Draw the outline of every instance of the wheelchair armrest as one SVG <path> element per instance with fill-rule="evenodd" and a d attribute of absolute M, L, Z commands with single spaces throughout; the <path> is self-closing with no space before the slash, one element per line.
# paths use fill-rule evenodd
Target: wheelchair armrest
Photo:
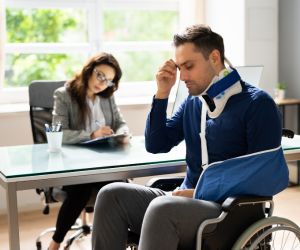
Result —
<path fill-rule="evenodd" d="M 180 186 L 184 179 L 184 177 L 160 177 L 158 178 L 153 178 L 149 180 L 146 184 L 147 187 L 157 188 L 161 189 L 165 191 L 172 191 L 178 187 Z"/>
<path fill-rule="evenodd" d="M 228 197 L 222 204 L 222 210 L 226 212 L 230 212 L 235 206 L 249 205 L 251 204 L 253 205 L 259 203 L 263 203 L 267 202 L 272 201 L 272 197 L 268 197 L 252 196 L 254 197 L 248 196 L 242 196 L 240 197 Z"/>

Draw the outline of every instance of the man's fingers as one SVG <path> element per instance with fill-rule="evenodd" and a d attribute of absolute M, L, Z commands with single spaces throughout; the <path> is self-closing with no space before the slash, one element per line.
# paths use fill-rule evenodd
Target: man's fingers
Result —
<path fill-rule="evenodd" d="M 177 68 L 177 66 L 175 62 L 171 59 L 168 60 L 168 62 L 167 60 L 165 64 L 175 68 Z"/>
<path fill-rule="evenodd" d="M 166 71 L 172 73 L 172 74 L 176 74 L 177 68 L 176 64 L 174 62 L 172 63 L 168 61 L 163 65 L 163 66 L 159 68 L 159 71 Z"/>
<path fill-rule="evenodd" d="M 171 78 L 175 77 L 174 73 L 165 71 L 161 71 L 157 73 L 156 77 L 159 79 L 167 78 Z"/>

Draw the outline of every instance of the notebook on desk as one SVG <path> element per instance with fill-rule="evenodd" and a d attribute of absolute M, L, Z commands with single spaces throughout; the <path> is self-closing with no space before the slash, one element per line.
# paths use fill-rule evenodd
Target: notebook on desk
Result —
<path fill-rule="evenodd" d="M 299 135 L 295 135 L 294 138 L 290 138 L 282 137 L 282 141 L 281 143 L 283 150 L 296 150 L 300 151 L 300 137 Z"/>
<path fill-rule="evenodd" d="M 235 67 L 242 79 L 244 81 L 252 85 L 257 86 L 258 86 L 262 75 L 263 68 L 264 67 L 260 65 L 258 66 L 239 66 Z M 172 112 L 173 115 L 177 110 L 181 104 L 188 95 L 188 90 L 184 82 L 180 81 L 177 88 L 176 96 L 173 107 Z"/>
<path fill-rule="evenodd" d="M 113 142 L 117 140 L 125 137 L 129 135 L 127 134 L 123 134 L 124 133 L 120 134 L 113 134 L 109 136 L 106 136 L 93 139 L 85 141 L 78 143 L 81 145 L 96 145 L 111 142 Z"/>

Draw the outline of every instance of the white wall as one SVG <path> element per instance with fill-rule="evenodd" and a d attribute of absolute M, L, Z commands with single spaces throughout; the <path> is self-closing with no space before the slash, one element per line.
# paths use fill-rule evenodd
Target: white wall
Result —
<path fill-rule="evenodd" d="M 210 26 L 217 32 L 223 36 L 225 45 L 225 54 L 232 64 L 237 66 L 246 65 L 264 65 L 263 75 L 259 86 L 273 96 L 273 90 L 278 80 L 278 0 L 205 0 L 205 23 Z"/>
<path fill-rule="evenodd" d="M 273 96 L 275 87 L 278 81 L 278 0 L 247 0 L 245 8 L 246 12 L 246 30 L 245 63 L 247 65 L 252 65 L 259 64 L 264 65 L 264 68 L 260 86 Z"/>
<path fill-rule="evenodd" d="M 285 82 L 287 86 L 286 93 L 287 98 L 300 98 L 299 69 L 300 47 L 299 48 L 300 40 L 300 29 L 299 25 L 300 19 L 300 0 L 294 0 L 284 1 L 280 0 L 279 3 L 279 82 Z M 296 115 L 298 111 L 296 106 L 290 106 L 286 108 L 286 127 L 293 130 L 297 133 L 297 124 L 300 122 Z"/>
<path fill-rule="evenodd" d="M 211 27 L 213 31 L 217 32 L 223 37 L 225 46 L 225 55 L 228 59 L 234 65 L 243 65 L 245 61 L 245 37 L 244 22 L 245 16 L 244 9 L 245 1 L 241 0 L 228 0 L 224 1 L 220 0 L 205 0 L 205 23 Z"/>
<path fill-rule="evenodd" d="M 32 137 L 29 117 L 29 113 L 27 112 L 12 112 L 8 113 L 0 113 L 0 146 L 22 145 L 23 144 L 32 144 Z"/>
<path fill-rule="evenodd" d="M 299 70 L 300 46 L 300 29 L 299 25 L 300 21 L 300 0 L 293 0 L 285 1 L 281 0 L 279 3 L 279 53 L 280 58 L 279 63 L 279 80 L 287 84 L 287 96 L 293 98 L 300 98 Z"/>

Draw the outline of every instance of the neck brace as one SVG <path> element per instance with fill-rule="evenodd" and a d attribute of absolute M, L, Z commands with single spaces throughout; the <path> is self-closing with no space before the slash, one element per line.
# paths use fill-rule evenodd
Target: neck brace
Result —
<path fill-rule="evenodd" d="M 221 114 L 224 109 L 226 104 L 230 97 L 241 92 L 242 88 L 240 81 L 241 79 L 238 73 L 235 69 L 231 70 L 232 69 L 223 69 L 219 75 L 214 77 L 211 83 L 208 87 L 202 94 L 200 100 L 205 100 L 204 102 L 208 109 L 208 116 L 211 118 L 217 118 Z"/>
<path fill-rule="evenodd" d="M 199 133 L 201 144 L 202 168 L 205 169 L 207 168 L 209 163 L 207 146 L 206 137 L 206 121 L 207 115 L 211 118 L 215 118 L 219 116 L 222 112 L 227 102 L 230 97 L 241 92 L 242 88 L 240 81 L 241 79 L 239 75 L 235 69 L 231 70 L 227 69 L 223 69 L 218 76 L 214 77 L 211 83 L 205 91 L 198 97 L 202 103 L 201 118 L 200 129 L 200 133 Z"/>

